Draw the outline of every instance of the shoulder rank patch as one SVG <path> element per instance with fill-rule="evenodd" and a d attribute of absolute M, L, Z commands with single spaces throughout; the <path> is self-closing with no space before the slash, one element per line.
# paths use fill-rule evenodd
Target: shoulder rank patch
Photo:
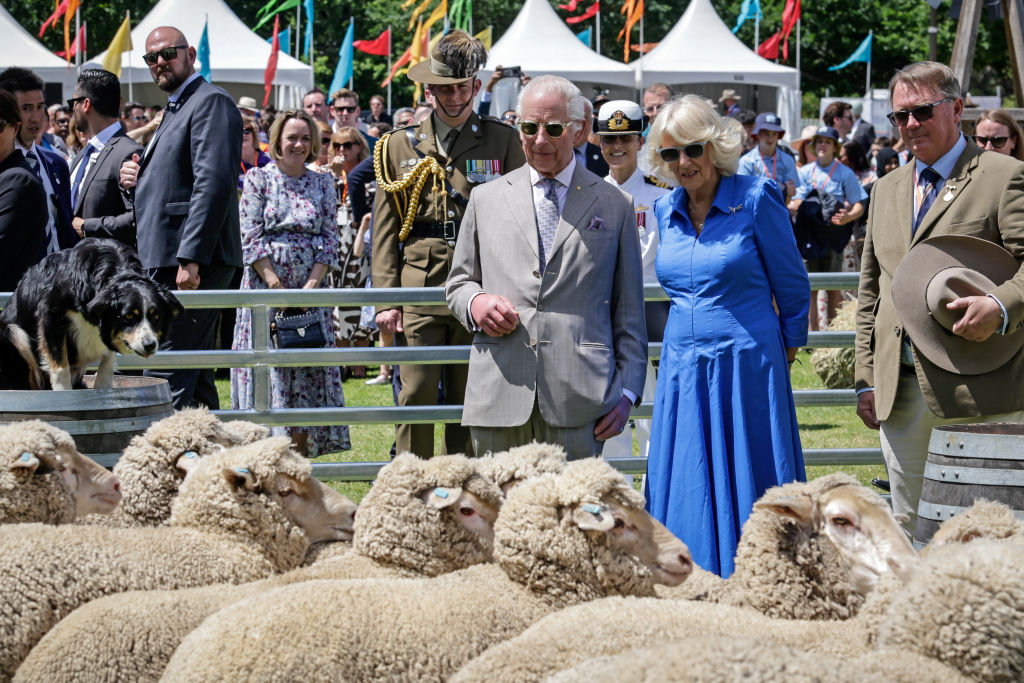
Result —
<path fill-rule="evenodd" d="M 653 176 L 647 175 L 649 176 L 644 176 L 645 183 L 661 188 L 666 189 L 671 189 L 669 185 L 660 180 Z"/>

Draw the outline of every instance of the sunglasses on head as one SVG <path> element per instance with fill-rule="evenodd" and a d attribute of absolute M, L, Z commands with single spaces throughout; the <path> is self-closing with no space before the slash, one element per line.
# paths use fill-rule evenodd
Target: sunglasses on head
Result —
<path fill-rule="evenodd" d="M 683 146 L 662 147 L 656 151 L 663 162 L 670 163 L 674 163 L 678 161 L 681 153 L 690 159 L 696 159 L 701 158 L 704 154 L 707 141 L 691 143 Z"/>
<path fill-rule="evenodd" d="M 177 57 L 177 50 L 182 49 L 187 49 L 189 45 L 177 45 L 167 47 L 155 52 L 145 53 L 143 57 L 144 62 L 149 65 L 154 65 L 158 62 L 158 58 L 162 57 L 166 63 L 173 60 Z"/>
<path fill-rule="evenodd" d="M 333 110 L 346 113 L 351 113 L 355 111 L 358 107 L 353 105 L 351 106 L 335 106 Z"/>
<path fill-rule="evenodd" d="M 560 138 L 568 129 L 571 124 L 554 121 L 550 121 L 541 123 L 525 120 L 521 120 L 517 124 L 521 132 L 528 137 L 532 137 L 538 134 L 541 126 L 543 126 L 545 132 L 548 137 L 554 139 Z"/>
<path fill-rule="evenodd" d="M 1009 138 L 1005 136 L 989 137 L 975 135 L 974 138 L 975 142 L 981 147 L 984 147 L 991 142 L 993 149 L 1001 149 L 1007 142 Z"/>
<path fill-rule="evenodd" d="M 934 114 L 934 108 L 939 105 L 955 98 L 946 97 L 935 102 L 929 103 L 907 110 L 894 111 L 888 114 L 887 118 L 893 126 L 905 126 L 909 121 L 911 114 L 920 123 L 926 122 L 932 118 Z"/>
<path fill-rule="evenodd" d="M 77 97 L 71 98 L 67 100 L 67 104 L 69 109 L 73 109 L 77 103 L 89 99 L 83 96 L 81 97 Z"/>

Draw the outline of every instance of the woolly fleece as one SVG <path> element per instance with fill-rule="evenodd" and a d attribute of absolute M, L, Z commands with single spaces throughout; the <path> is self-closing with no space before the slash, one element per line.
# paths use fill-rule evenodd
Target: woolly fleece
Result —
<path fill-rule="evenodd" d="M 967 509 L 942 523 L 927 546 L 922 551 L 923 557 L 936 548 L 951 543 L 966 543 L 980 538 L 993 539 L 1009 539 L 1024 540 L 1024 523 L 1014 517 L 1013 511 L 1005 504 L 984 499 L 978 499 Z"/>
<path fill-rule="evenodd" d="M 74 493 L 58 471 L 57 455 L 59 450 L 75 450 L 74 440 L 67 433 L 39 421 L 25 421 L 0 427 L 0 524 L 39 522 L 47 524 L 64 524 L 73 521 L 76 515 L 76 501 Z M 17 466 L 26 452 L 39 461 L 38 468 L 31 470 Z"/>
<path fill-rule="evenodd" d="M 534 441 L 528 444 L 513 448 L 507 451 L 487 455 L 477 460 L 481 472 L 504 491 L 506 487 L 516 485 L 524 480 L 546 473 L 559 473 L 565 468 L 567 456 L 563 448 L 557 445 Z"/>
<path fill-rule="evenodd" d="M 290 451 L 288 438 L 279 437 L 232 449 L 202 460 L 185 481 L 172 512 L 170 527 L 127 529 L 76 526 L 10 525 L 0 528 L 0 632 L 0 679 L 9 679 L 32 647 L 52 626 L 78 606 L 102 596 L 132 590 L 152 590 L 196 586 L 222 582 L 243 583 L 293 568 L 301 562 L 308 545 L 305 534 L 290 518 L 276 495 L 267 495 L 261 491 L 279 472 L 300 479 L 310 477 L 310 464 Z M 222 470 L 248 467 L 256 487 L 252 490 L 229 481 Z"/>

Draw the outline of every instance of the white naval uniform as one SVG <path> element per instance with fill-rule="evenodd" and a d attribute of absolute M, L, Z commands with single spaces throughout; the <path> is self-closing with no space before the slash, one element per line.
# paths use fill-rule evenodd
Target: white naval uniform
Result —
<path fill-rule="evenodd" d="M 653 208 L 656 199 L 671 191 L 646 182 L 638 167 L 626 182 L 620 185 L 609 175 L 605 177 L 606 181 L 631 195 L 636 210 L 645 285 L 659 284 L 655 271 L 655 260 L 659 237 L 658 227 Z M 633 434 L 627 428 L 619 435 L 605 442 L 602 456 L 609 457 L 632 457 Z M 634 419 L 640 455 L 647 457 L 651 428 L 651 418 Z M 642 398 L 643 402 L 651 402 L 655 399 L 656 381 L 654 364 L 648 359 L 647 374 Z"/>

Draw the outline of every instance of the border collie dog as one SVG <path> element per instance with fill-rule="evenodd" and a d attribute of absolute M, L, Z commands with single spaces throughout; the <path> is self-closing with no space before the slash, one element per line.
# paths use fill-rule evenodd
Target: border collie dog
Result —
<path fill-rule="evenodd" d="M 19 283 L 8 305 L 0 314 L 0 346 L 14 346 L 0 352 L 2 384 L 6 388 L 70 390 L 84 387 L 82 379 L 88 365 L 99 362 L 94 389 L 112 388 L 116 352 L 147 357 L 156 352 L 172 318 L 183 313 L 183 307 L 169 290 L 144 274 L 139 259 L 131 249 L 114 240 L 89 238 L 81 241 L 73 248 L 52 254 L 28 270 Z M 18 359 L 28 364 L 29 368 L 19 367 Z"/>

